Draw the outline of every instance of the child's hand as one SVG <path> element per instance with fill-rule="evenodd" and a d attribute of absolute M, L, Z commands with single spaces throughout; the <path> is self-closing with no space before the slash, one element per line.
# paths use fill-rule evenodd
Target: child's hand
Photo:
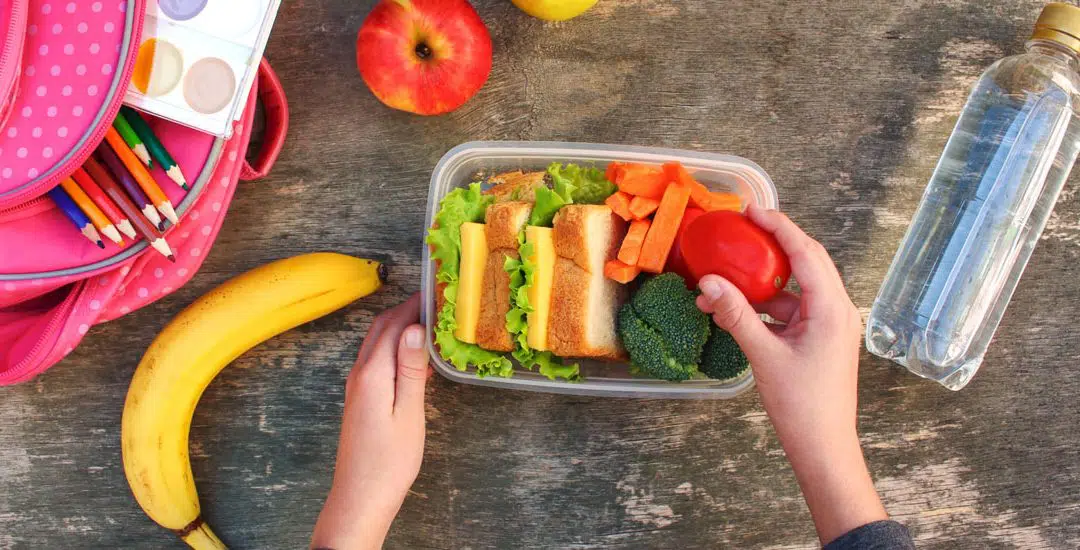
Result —
<path fill-rule="evenodd" d="M 424 328 L 418 324 L 420 303 L 418 295 L 414 295 L 410 300 L 379 315 L 372 324 L 360 350 L 358 360 L 346 382 L 344 413 L 333 485 L 315 529 L 312 544 L 315 548 L 355 549 L 379 548 L 408 491 L 418 474 L 422 460 L 425 434 L 424 390 L 429 371 Z"/>
<path fill-rule="evenodd" d="M 867 473 L 856 433 L 857 386 L 861 320 L 827 251 L 780 212 L 751 207 L 746 214 L 760 227 L 774 235 L 789 259 L 802 296 L 784 292 L 754 309 L 733 284 L 713 274 L 700 280 L 699 308 L 712 315 L 717 325 L 731 333 L 751 362 L 758 391 L 805 494 L 823 544 L 849 530 L 886 516 Z M 775 325 L 762 322 L 757 313 L 765 313 L 783 324 Z"/>

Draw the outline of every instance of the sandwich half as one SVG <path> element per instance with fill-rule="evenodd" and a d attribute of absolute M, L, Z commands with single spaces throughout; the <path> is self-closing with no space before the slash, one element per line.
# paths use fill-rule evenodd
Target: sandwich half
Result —
<path fill-rule="evenodd" d="M 491 177 L 489 191 L 482 192 L 479 184 L 451 192 L 443 200 L 428 238 L 436 263 L 440 297 L 435 339 L 441 354 L 459 369 L 476 366 L 478 375 L 509 376 L 512 372 L 507 353 L 526 369 L 536 369 L 549 378 L 579 379 L 579 365 L 563 363 L 562 358 L 622 359 L 626 355 L 616 334 L 616 314 L 626 297 L 622 286 L 604 277 L 604 264 L 615 257 L 627 225 L 605 205 L 573 204 L 574 180 L 551 168 L 546 172 L 513 172 Z"/>
<path fill-rule="evenodd" d="M 627 223 L 604 205 L 569 205 L 561 209 L 555 217 L 553 231 L 555 262 L 551 293 L 558 298 L 552 302 L 548 333 L 548 348 L 558 356 L 596 358 L 616 360 L 626 358 L 625 351 L 616 332 L 616 315 L 627 296 L 626 287 L 606 277 L 603 272 L 605 263 L 615 257 L 626 231 Z"/>
<path fill-rule="evenodd" d="M 495 203 L 486 210 L 486 242 L 488 251 L 483 278 L 476 342 L 482 348 L 495 351 L 514 352 L 514 344 L 507 326 L 507 315 L 511 309 L 511 273 L 506 270 L 507 260 L 520 260 L 520 247 L 519 236 L 528 221 L 532 208 L 531 203 L 518 201 Z"/>

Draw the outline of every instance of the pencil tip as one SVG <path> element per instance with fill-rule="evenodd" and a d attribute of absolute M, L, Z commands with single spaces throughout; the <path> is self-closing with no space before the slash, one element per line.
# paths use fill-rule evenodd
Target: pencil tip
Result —
<path fill-rule="evenodd" d="M 171 254 L 167 256 L 167 258 L 170 262 L 175 263 L 176 261 L 175 255 Z"/>
<path fill-rule="evenodd" d="M 103 241 L 99 239 L 99 240 L 96 241 L 96 245 L 100 248 L 103 249 L 105 248 L 105 245 Z"/>
<path fill-rule="evenodd" d="M 185 183 L 180 185 L 184 191 L 190 191 L 190 187 Z"/>
<path fill-rule="evenodd" d="M 164 220 L 163 220 L 158 224 L 158 228 L 160 231 L 164 231 L 166 226 L 166 224 Z"/>

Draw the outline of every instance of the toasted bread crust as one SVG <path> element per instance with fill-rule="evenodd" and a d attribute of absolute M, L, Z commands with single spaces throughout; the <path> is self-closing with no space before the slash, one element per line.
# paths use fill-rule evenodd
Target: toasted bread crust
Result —
<path fill-rule="evenodd" d="M 511 201 L 492 205 L 488 207 L 486 214 L 486 228 L 488 250 L 492 252 L 502 249 L 519 249 L 518 236 L 528 221 L 532 208 L 530 203 L 518 201 Z"/>
<path fill-rule="evenodd" d="M 545 178 L 546 172 L 540 171 L 527 173 L 520 170 L 498 174 L 489 178 L 488 182 L 494 186 L 484 192 L 487 194 L 494 195 L 497 203 L 513 201 L 535 202 L 535 190 L 546 185 Z"/>
<path fill-rule="evenodd" d="M 477 330 L 477 344 L 482 348 L 494 351 L 506 352 L 513 351 L 513 343 L 506 326 L 506 316 L 510 309 L 510 282 L 509 275 L 503 267 L 507 256 L 515 258 L 519 257 L 518 251 L 513 249 L 501 249 L 490 253 L 485 267 L 481 298 L 481 307 Z"/>
<path fill-rule="evenodd" d="M 548 335 L 548 347 L 555 354 L 562 357 L 583 357 L 613 360 L 626 359 L 626 353 L 616 335 L 614 317 L 617 313 L 617 309 L 625 300 L 625 286 L 609 281 L 617 286 L 597 287 L 594 275 L 587 273 L 567 258 L 559 258 L 556 262 L 553 287 L 553 296 L 558 296 L 558 300 L 553 300 Z M 603 323 L 609 326 L 599 327 L 594 325 L 600 321 L 594 318 L 595 313 L 590 306 L 592 292 L 602 292 L 607 295 L 597 298 L 604 303 L 601 307 L 610 309 L 610 320 Z M 597 339 L 597 332 L 603 334 Z"/>
<path fill-rule="evenodd" d="M 613 213 L 610 208 L 604 205 L 570 205 L 560 209 L 555 218 L 553 235 L 555 250 L 557 255 L 571 260 L 579 267 L 589 273 L 603 269 L 603 261 L 598 262 L 596 255 L 601 252 L 590 247 L 601 239 L 606 243 L 603 253 L 604 261 L 614 258 L 626 232 L 627 224 L 624 220 Z"/>
<path fill-rule="evenodd" d="M 625 358 L 625 352 L 616 333 L 616 317 L 618 309 L 626 300 L 626 287 L 603 276 L 603 264 L 615 256 L 626 230 L 626 223 L 604 205 L 572 205 L 563 208 L 556 216 L 554 224 L 554 242 L 557 256 L 552 293 L 553 299 L 548 336 L 550 348 L 555 354 L 566 357 L 589 357 L 614 360 Z"/>

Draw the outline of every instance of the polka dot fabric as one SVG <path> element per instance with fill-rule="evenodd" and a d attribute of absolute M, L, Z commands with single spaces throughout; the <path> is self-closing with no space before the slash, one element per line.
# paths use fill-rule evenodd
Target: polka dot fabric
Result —
<path fill-rule="evenodd" d="M 209 254 L 241 175 L 253 173 L 244 158 L 250 138 L 258 83 L 254 87 L 242 119 L 235 124 L 233 137 L 224 144 L 216 163 L 191 192 L 198 192 L 197 199 L 181 213 L 180 224 L 165 234 L 178 260 L 174 264 L 150 249 L 145 249 L 131 258 L 93 272 L 68 276 L 0 282 L 0 310 L 21 303 L 34 303 L 33 313 L 3 319 L 4 330 L 0 330 L 0 386 L 26 381 L 65 357 L 95 325 L 129 313 L 166 295 L 185 284 L 195 273 Z M 266 103 L 272 98 L 278 109 L 267 109 L 267 128 L 281 128 L 276 134 L 282 137 L 287 127 L 287 113 L 280 86 L 275 85 L 276 97 L 261 96 Z M 270 79 L 276 84 L 276 77 L 264 61 L 259 80 Z M 4 273 L 4 258 L 0 253 L 0 274 Z M 269 130 L 265 141 L 274 141 Z M 43 214 L 31 212 L 25 216 L 39 216 Z"/>
<path fill-rule="evenodd" d="M 28 189 L 39 195 L 49 190 L 36 184 L 47 182 L 51 173 L 73 170 L 90 152 L 89 146 L 97 145 L 91 134 L 102 125 L 97 121 L 111 119 L 124 95 L 134 55 L 133 48 L 121 48 L 126 35 L 136 45 L 142 24 L 143 0 L 30 0 L 18 87 L 6 123 L 0 130 L 0 208 L 6 207 L 5 201 L 23 202 Z M 84 155 L 77 154 L 88 143 Z"/>

